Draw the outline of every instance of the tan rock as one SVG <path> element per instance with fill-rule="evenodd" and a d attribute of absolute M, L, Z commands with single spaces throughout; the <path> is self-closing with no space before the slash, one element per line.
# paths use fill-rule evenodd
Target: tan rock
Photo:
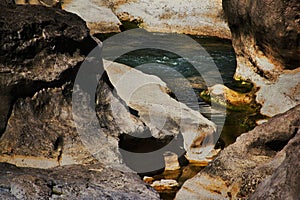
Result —
<path fill-rule="evenodd" d="M 296 172 L 299 167 L 298 159 L 293 159 L 298 156 L 300 136 L 299 125 L 299 117 L 300 105 L 285 113 L 274 117 L 270 119 L 265 123 L 248 132 L 243 134 L 237 138 L 236 142 L 222 150 L 217 158 L 195 176 L 185 182 L 177 194 L 175 199 L 249 199 L 254 192 L 254 199 L 263 199 L 257 197 L 267 196 L 271 199 L 288 199 L 292 199 L 298 192 L 299 181 L 299 176 Z M 257 187 L 261 187 L 262 191 L 256 191 Z M 286 174 L 289 169 L 291 173 Z M 263 185 L 259 185 L 262 181 Z"/>
<path fill-rule="evenodd" d="M 166 86 L 166 84 L 157 77 L 152 75 L 148 75 L 125 65 L 104 60 L 104 67 L 106 70 L 110 80 L 121 99 L 131 108 L 138 111 L 139 119 L 143 121 L 149 128 L 153 137 L 160 138 L 164 138 L 171 135 L 175 136 L 181 133 L 184 141 L 184 149 L 187 151 L 186 156 L 188 159 L 201 161 L 202 160 L 206 160 L 206 157 L 211 155 L 211 151 L 214 151 L 214 144 L 207 144 L 205 147 L 201 145 L 205 137 L 211 134 L 214 134 L 216 130 L 215 124 L 204 117 L 198 112 L 193 110 L 172 98 L 167 94 L 171 91 Z"/>
<path fill-rule="evenodd" d="M 200 35 L 204 35 L 215 36 L 223 38 L 231 38 L 231 36 L 229 28 L 223 17 L 222 4 L 222 0 L 207 1 L 189 0 L 191 1 L 169 0 L 157 0 L 153 1 L 141 0 L 136 0 L 134 1 L 112 1 L 114 6 L 114 11 L 115 13 L 121 21 L 134 21 L 139 24 L 139 26 L 149 31 L 158 32 L 171 32 Z"/>
<path fill-rule="evenodd" d="M 161 190 L 170 190 L 179 186 L 176 180 L 162 179 L 163 180 L 155 181 L 150 185 L 156 190 L 160 191 Z"/>
<path fill-rule="evenodd" d="M 165 166 L 165 170 L 176 170 L 180 169 L 180 164 L 179 166 L 178 158 L 177 154 L 170 152 L 165 152 L 164 154 Z"/>
<path fill-rule="evenodd" d="M 217 84 L 201 92 L 200 96 L 206 101 L 212 101 L 228 108 L 232 110 L 236 110 L 237 111 L 242 110 L 246 110 L 255 112 L 258 108 L 258 105 L 256 104 L 254 98 L 255 100 L 254 92 L 244 93 L 240 93 L 233 90 L 223 85 L 219 84 Z"/>

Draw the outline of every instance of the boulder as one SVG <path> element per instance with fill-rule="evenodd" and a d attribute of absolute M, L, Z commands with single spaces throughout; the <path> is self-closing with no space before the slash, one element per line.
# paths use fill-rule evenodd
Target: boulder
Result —
<path fill-rule="evenodd" d="M 231 37 L 230 31 L 224 17 L 221 0 L 207 1 L 200 1 L 194 0 L 182 2 L 183 1 L 174 1 L 170 0 L 154 1 L 139 0 L 135 1 L 125 1 L 114 0 L 110 1 L 113 6 L 114 13 L 115 13 L 121 21 L 127 21 L 135 23 L 140 27 L 152 32 L 171 32 L 199 35 L 217 36 L 217 37 L 230 39 Z"/>
<path fill-rule="evenodd" d="M 261 88 L 256 92 L 256 101 L 262 105 L 261 111 L 262 115 L 273 116 L 279 113 L 283 113 L 296 105 L 300 103 L 300 72 L 299 68 L 300 58 L 299 37 L 300 39 L 300 16 L 299 18 L 300 6 L 299 1 L 295 0 L 287 1 L 274 0 L 266 1 L 260 1 L 256 0 L 249 2 L 243 2 L 236 0 L 223 0 L 223 7 L 232 35 L 232 42 L 236 55 L 237 63 L 237 67 L 235 75 L 236 79 L 248 80 L 253 82 L 257 88 Z"/>
<path fill-rule="evenodd" d="M 254 99 L 254 95 L 253 92 L 244 93 L 240 93 L 233 90 L 225 86 L 220 84 L 217 84 L 213 86 L 208 88 L 207 90 L 203 90 L 200 94 L 201 98 L 206 101 L 209 102 L 213 102 L 225 107 L 231 110 L 238 111 L 245 111 L 254 112 L 258 110 L 259 108 Z"/>
<path fill-rule="evenodd" d="M 3 6 L 1 10 L 0 17 L 0 92 L 1 99 L 0 110 L 0 137 L 4 130 L 14 102 L 17 98 L 22 97 L 31 96 L 43 88 L 60 86 L 73 78 L 81 63 L 89 51 L 94 48 L 97 44 L 89 35 L 89 31 L 84 22 L 78 16 L 59 9 L 43 7 L 44 6 L 30 6 L 10 5 L 9 7 Z"/>
<path fill-rule="evenodd" d="M 273 174 L 261 182 L 257 187 L 254 193 L 250 197 L 250 199 L 300 199 L 300 173 L 299 175 L 300 164 L 299 158 L 300 152 L 300 128 L 294 138 L 290 141 L 286 147 L 285 152 L 285 157 L 281 165 L 275 170 Z"/>
<path fill-rule="evenodd" d="M 299 176 L 298 171 L 299 163 L 299 159 L 292 160 L 299 155 L 299 135 L 300 119 L 299 117 L 300 105 L 282 114 L 272 117 L 268 122 L 258 126 L 251 131 L 243 134 L 237 138 L 236 142 L 222 150 L 218 157 L 193 178 L 186 181 L 176 196 L 176 199 L 236 199 L 243 198 L 248 199 L 252 194 L 254 199 L 260 199 L 265 197 L 271 199 L 275 197 L 283 197 L 277 199 L 291 199 L 299 194 Z M 279 189 L 281 185 L 283 188 Z"/>
<path fill-rule="evenodd" d="M 106 167 L 100 164 L 88 165 L 72 165 L 48 169 L 20 168 L 10 164 L 0 163 L 0 183 L 1 187 L 0 194 L 0 199 L 159 199 L 159 195 L 152 189 L 144 184 L 140 178 L 133 173 L 120 171 Z"/>
<path fill-rule="evenodd" d="M 112 11 L 107 1 L 96 0 L 69 0 L 64 2 L 62 8 L 65 10 L 69 12 L 74 13 L 81 17 L 87 24 L 91 32 L 91 34 L 106 33 L 115 33 L 120 32 L 120 27 L 121 23 L 114 13 Z"/>
<path fill-rule="evenodd" d="M 135 114 L 134 119 L 142 121 L 144 125 L 148 127 L 153 137 L 163 139 L 169 136 L 177 136 L 182 133 L 183 141 L 183 146 L 186 151 L 186 157 L 190 160 L 202 161 L 205 160 L 211 160 L 210 156 L 214 153 L 214 144 L 206 141 L 207 138 L 214 137 L 216 130 L 216 125 L 204 117 L 198 112 L 191 109 L 184 104 L 179 102 L 170 96 L 171 92 L 163 81 L 157 77 L 152 75 L 148 75 L 141 72 L 128 66 L 104 60 L 104 67 L 113 86 L 115 92 Z M 134 132 L 130 132 L 129 128 L 127 133 L 136 137 L 146 137 L 144 129 L 143 127 Z M 111 105 L 112 115 L 118 117 L 119 113 L 113 104 L 112 107 Z M 128 125 L 122 124 L 123 127 Z"/>

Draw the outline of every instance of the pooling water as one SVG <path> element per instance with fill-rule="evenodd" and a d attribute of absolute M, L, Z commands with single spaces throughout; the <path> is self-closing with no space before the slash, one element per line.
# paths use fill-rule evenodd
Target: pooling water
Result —
<path fill-rule="evenodd" d="M 122 44 L 122 41 L 117 41 L 112 45 L 106 48 L 106 53 L 105 58 L 111 60 L 139 69 L 145 73 L 155 75 L 161 78 L 173 92 L 178 100 L 191 108 L 200 112 L 209 119 L 213 120 L 221 130 L 221 137 L 226 145 L 233 143 L 237 136 L 253 127 L 253 125 L 249 125 L 248 120 L 251 114 L 244 112 L 238 112 L 228 111 L 225 113 L 215 108 L 214 109 L 200 98 L 199 93 L 210 85 L 203 78 L 199 72 L 194 66 L 197 65 L 208 66 L 205 72 L 212 80 L 220 73 L 223 83 L 228 87 L 240 91 L 246 91 L 246 89 L 241 87 L 233 78 L 235 72 L 236 60 L 234 51 L 231 44 L 231 41 L 217 38 L 196 36 L 191 36 L 192 39 L 203 47 L 208 54 L 202 53 L 193 55 L 189 61 L 180 56 L 175 53 L 161 49 L 147 48 L 131 51 L 118 57 L 108 57 L 114 54 Z M 136 38 L 147 37 L 147 33 L 142 35 L 134 35 L 126 38 L 126 44 L 130 44 L 135 45 L 149 38 L 145 38 L 137 40 Z M 194 47 L 186 44 L 179 40 L 176 45 L 179 45 L 181 50 L 188 52 L 194 51 Z M 164 38 L 163 42 L 167 45 L 171 42 L 175 42 L 170 39 L 172 34 L 156 33 L 151 34 L 160 34 Z M 209 69 L 209 63 L 212 59 L 217 67 L 218 71 Z M 224 127 L 223 125 L 225 114 L 226 116 Z"/>

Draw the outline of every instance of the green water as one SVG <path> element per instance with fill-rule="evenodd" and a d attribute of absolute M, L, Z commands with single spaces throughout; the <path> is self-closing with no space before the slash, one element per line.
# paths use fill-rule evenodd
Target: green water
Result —
<path fill-rule="evenodd" d="M 213 109 L 199 97 L 199 93 L 203 90 L 207 88 L 207 84 L 197 70 L 192 66 L 197 62 L 208 59 L 204 57 L 199 60 L 200 55 L 190 62 L 187 61 L 178 55 L 174 53 L 159 49 L 141 49 L 129 52 L 115 59 L 115 61 L 129 66 L 136 67 L 145 73 L 155 75 L 161 78 L 176 95 L 177 99 L 195 110 L 199 110 L 202 114 L 213 121 L 218 125 L 221 132 L 220 138 L 224 141 L 226 146 L 234 142 L 237 136 L 244 132 L 248 131 L 255 126 L 255 121 L 258 117 L 252 113 L 231 111 L 227 109 L 226 113 L 222 112 L 217 109 Z M 215 73 L 220 73 L 224 84 L 228 87 L 237 91 L 244 92 L 248 92 L 249 88 L 244 87 L 232 78 L 235 72 L 236 60 L 234 51 L 230 41 L 213 37 L 189 36 L 202 46 L 213 60 L 218 69 L 219 72 L 211 71 L 212 77 L 214 77 Z M 116 43 L 107 51 L 113 53 L 120 44 Z M 182 48 L 188 51 L 193 51 L 191 47 L 181 44 Z M 147 65 L 147 67 L 139 67 L 150 63 L 155 63 L 159 65 Z M 189 89 L 192 85 L 193 88 L 193 94 L 191 94 Z M 132 37 L 132 41 L 129 42 L 135 43 L 134 37 Z M 221 125 L 226 116 L 224 126 Z M 167 38 L 168 34 L 163 34 Z M 186 85 L 187 81 L 191 85 Z M 109 56 L 105 58 L 109 60 Z M 197 101 L 195 104 L 195 96 Z"/>
<path fill-rule="evenodd" d="M 194 65 L 211 58 L 217 67 L 218 71 L 210 71 L 212 77 L 219 73 L 223 79 L 223 84 L 232 89 L 242 92 L 247 92 L 252 89 L 248 87 L 244 87 L 241 83 L 234 80 L 233 76 L 235 72 L 236 61 L 235 54 L 230 41 L 217 38 L 194 36 L 189 36 L 202 46 L 208 53 L 209 58 L 204 57 L 199 60 L 202 55 L 197 56 L 189 62 L 178 55 L 171 52 L 159 49 L 141 49 L 129 52 L 117 58 L 106 56 L 105 58 L 137 68 L 145 73 L 155 75 L 161 78 L 174 93 L 178 100 L 184 103 L 191 108 L 198 111 L 212 121 L 217 124 L 221 135 L 218 143 L 222 147 L 226 146 L 234 142 L 239 135 L 252 129 L 255 125 L 255 120 L 259 118 L 255 113 L 239 112 L 221 109 L 213 108 L 202 100 L 199 95 L 202 90 L 207 89 L 207 84 L 201 75 L 193 66 Z M 180 186 L 188 179 L 191 178 L 200 171 L 204 167 L 199 167 L 191 165 L 183 165 L 179 171 L 165 173 L 157 172 L 153 179 L 158 180 L 172 177 L 177 180 Z M 129 151 L 137 152 L 148 150 L 150 151 L 156 144 L 141 140 L 137 141 L 121 140 L 121 147 Z M 161 199 L 173 199 L 179 188 L 168 191 L 160 191 Z M 113 55 L 117 48 L 123 44 L 115 42 L 107 51 L 109 56 L 109 51 Z M 188 45 L 181 44 L 183 49 L 187 51 L 194 51 Z M 125 43 L 135 43 L 134 36 L 132 40 Z M 153 63 L 144 67 L 140 67 L 150 63 Z M 168 34 L 163 34 L 167 38 Z M 192 86 L 192 95 L 190 92 Z M 223 127 L 224 117 L 225 122 Z"/>

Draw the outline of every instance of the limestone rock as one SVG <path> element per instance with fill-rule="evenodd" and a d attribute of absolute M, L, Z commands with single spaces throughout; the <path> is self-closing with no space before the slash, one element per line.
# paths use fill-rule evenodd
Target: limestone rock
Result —
<path fill-rule="evenodd" d="M 300 5 L 298 0 L 283 2 L 279 0 L 263 1 L 256 0 L 249 2 L 234 0 L 227 0 L 222 2 L 224 10 L 232 35 L 233 46 L 237 57 L 237 69 L 234 78 L 252 81 L 259 89 L 256 95 L 256 101 L 262 105 L 261 112 L 263 115 L 273 116 L 279 113 L 283 113 L 296 105 L 300 103 L 300 77 L 299 73 L 300 53 L 299 43 L 300 27 L 299 19 Z"/>
<path fill-rule="evenodd" d="M 276 169 L 272 175 L 261 182 L 256 189 L 253 195 L 250 196 L 250 199 L 300 199 L 300 173 L 299 175 L 300 164 L 299 158 L 300 152 L 300 128 L 298 131 L 294 138 L 290 140 L 285 150 L 285 158 L 280 166 Z"/>
<path fill-rule="evenodd" d="M 159 199 L 159 195 L 152 189 L 148 188 L 136 174 L 127 172 L 126 173 L 106 167 L 100 164 L 90 165 L 72 165 L 50 169 L 19 168 L 10 164 L 0 163 L 0 183 L 1 187 L 0 194 L 0 199 L 7 199 L 8 196 L 11 199 L 92 199 Z"/>
<path fill-rule="evenodd" d="M 162 179 L 163 180 L 155 181 L 150 185 L 157 190 L 169 190 L 173 188 L 178 187 L 178 184 L 176 180 L 172 180 Z"/>
<path fill-rule="evenodd" d="M 268 122 L 258 126 L 253 130 L 238 137 L 235 143 L 222 150 L 218 157 L 198 174 L 190 180 L 186 181 L 176 196 L 176 199 L 185 199 L 188 197 L 191 199 L 234 199 L 243 198 L 248 199 L 252 193 L 254 199 L 259 199 L 264 197 L 268 198 L 275 197 L 291 198 L 298 194 L 299 196 L 299 174 L 297 175 L 299 164 L 299 159 L 291 161 L 293 157 L 299 155 L 299 138 L 300 117 L 299 119 L 300 105 L 282 114 L 278 115 L 268 120 Z M 276 189 L 284 184 L 288 184 L 281 189 Z M 258 186 L 262 181 L 262 185 Z"/>
<path fill-rule="evenodd" d="M 81 17 L 83 20 L 87 22 L 87 25 L 91 31 L 91 34 L 103 33 L 120 32 L 120 27 L 121 23 L 117 17 L 114 14 L 109 6 L 108 6 L 106 1 L 96 0 L 67 0 L 63 5 L 63 9 L 72 13 L 74 13 Z"/>
<path fill-rule="evenodd" d="M 189 34 L 204 35 L 215 36 L 229 39 L 231 36 L 228 26 L 224 19 L 222 5 L 222 0 L 206 1 L 199 1 L 195 0 L 187 1 L 175 1 L 171 0 L 153 1 L 142 0 L 132 1 L 125 1 L 113 0 L 109 2 L 113 5 L 114 12 L 121 21 L 129 21 L 137 23 L 141 27 L 149 31 L 158 32 L 172 32 Z"/>
<path fill-rule="evenodd" d="M 19 97 L 33 96 L 32 95 L 43 88 L 59 86 L 73 78 L 72 74 L 76 73 L 80 64 L 84 59 L 86 54 L 98 44 L 90 37 L 88 28 L 86 27 L 85 22 L 75 15 L 59 9 L 43 7 L 44 6 L 28 6 L 12 5 L 8 7 L 2 5 L 0 16 L 0 91 L 1 100 L 0 107 L 0 137 L 4 130 L 11 111 L 13 102 Z"/>
<path fill-rule="evenodd" d="M 239 93 L 223 85 L 219 84 L 217 84 L 201 92 L 200 96 L 206 101 L 213 101 L 218 104 L 226 107 L 229 109 L 237 111 L 244 110 L 251 111 L 249 112 L 254 112 L 259 108 L 256 104 L 254 100 L 254 96 L 253 92 L 245 93 Z"/>
<path fill-rule="evenodd" d="M 155 76 L 145 74 L 137 70 L 122 64 L 115 63 L 104 60 L 104 67 L 113 86 L 118 95 L 126 104 L 128 106 L 136 112 L 136 117 L 144 123 L 150 129 L 152 137 L 165 139 L 168 136 L 175 136 L 181 133 L 184 141 L 184 147 L 187 152 L 187 158 L 193 160 L 205 160 L 207 155 L 212 151 L 214 144 L 210 143 L 206 144 L 203 143 L 206 136 L 213 136 L 216 130 L 214 123 L 203 117 L 200 113 L 189 108 L 186 105 L 179 102 L 169 96 L 170 90 L 167 88 L 165 83 Z M 144 137 L 142 132 L 139 133 L 135 133 L 135 137 Z M 118 115 L 118 112 L 114 112 L 114 115 Z"/>
<path fill-rule="evenodd" d="M 177 154 L 170 152 L 165 152 L 164 156 L 165 164 L 165 170 L 176 170 L 180 169 L 180 164 L 179 166 L 178 158 Z"/>

